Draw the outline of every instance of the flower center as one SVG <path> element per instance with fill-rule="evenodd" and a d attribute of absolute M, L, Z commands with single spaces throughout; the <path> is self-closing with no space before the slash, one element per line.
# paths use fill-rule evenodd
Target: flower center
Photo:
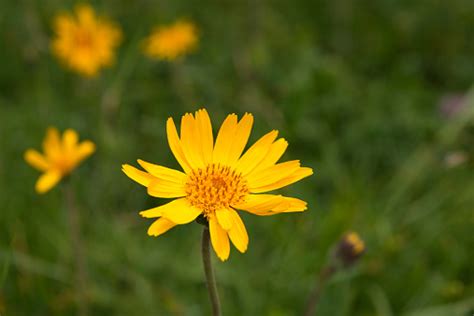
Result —
<path fill-rule="evenodd" d="M 248 194 L 248 188 L 245 179 L 242 178 L 241 174 L 236 172 L 229 167 L 218 164 L 208 164 L 205 168 L 193 170 L 189 176 L 186 185 L 187 198 L 193 206 L 200 208 L 203 212 L 205 216 L 219 209 L 228 207 L 234 204 L 242 202 L 246 194 Z"/>
<path fill-rule="evenodd" d="M 75 41 L 77 46 L 81 48 L 89 48 L 92 46 L 92 42 L 93 42 L 91 34 L 88 31 L 84 30 L 77 30 L 77 32 L 75 34 Z"/>

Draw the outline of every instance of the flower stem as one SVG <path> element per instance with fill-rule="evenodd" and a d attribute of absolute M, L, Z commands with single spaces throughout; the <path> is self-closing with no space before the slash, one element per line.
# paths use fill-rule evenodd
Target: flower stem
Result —
<path fill-rule="evenodd" d="M 70 237 L 72 244 L 73 253 L 75 264 L 74 279 L 75 277 L 74 283 L 76 287 L 76 296 L 78 308 L 78 315 L 85 316 L 88 314 L 88 307 L 86 293 L 87 276 L 84 258 L 84 250 L 80 230 L 80 215 L 77 206 L 76 198 L 74 190 L 69 178 L 64 182 L 64 191 L 68 222 L 69 226 Z"/>
<path fill-rule="evenodd" d="M 219 297 L 218 298 L 217 286 L 212 265 L 210 251 L 210 238 L 209 229 L 206 227 L 204 227 L 202 235 L 202 257 L 206 279 L 206 282 L 212 307 L 212 316 L 221 316 Z"/>
<path fill-rule="evenodd" d="M 323 267 L 317 279 L 316 280 L 315 285 L 309 297 L 304 315 L 307 316 L 315 315 L 316 308 L 323 289 L 326 283 L 330 278 L 337 270 L 333 263 Z"/>

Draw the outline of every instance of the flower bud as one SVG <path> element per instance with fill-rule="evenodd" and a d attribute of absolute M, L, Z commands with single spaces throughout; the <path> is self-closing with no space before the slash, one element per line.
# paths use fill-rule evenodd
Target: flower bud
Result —
<path fill-rule="evenodd" d="M 365 250 L 365 246 L 364 241 L 360 238 L 358 234 L 354 232 L 348 232 L 342 237 L 337 246 L 336 251 L 336 256 L 340 261 L 343 265 L 347 267 L 353 264 L 361 257 Z"/>

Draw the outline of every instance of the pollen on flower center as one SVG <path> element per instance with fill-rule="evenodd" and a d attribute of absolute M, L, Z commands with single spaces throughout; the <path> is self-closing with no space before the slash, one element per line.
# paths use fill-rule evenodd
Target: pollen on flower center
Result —
<path fill-rule="evenodd" d="M 248 192 L 247 182 L 242 178 L 241 174 L 236 172 L 228 166 L 223 166 L 219 164 L 211 164 L 204 168 L 193 170 L 189 176 L 186 186 L 186 190 L 187 198 L 192 205 L 202 209 L 205 216 L 218 209 L 228 207 L 233 204 L 236 204 L 243 201 L 244 197 Z"/>

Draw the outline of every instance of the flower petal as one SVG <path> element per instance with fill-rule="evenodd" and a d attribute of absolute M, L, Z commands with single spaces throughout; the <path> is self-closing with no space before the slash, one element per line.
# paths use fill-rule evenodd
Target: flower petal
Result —
<path fill-rule="evenodd" d="M 60 172 L 56 170 L 52 170 L 47 172 L 40 176 L 36 183 L 35 188 L 35 190 L 39 193 L 45 193 L 55 186 L 60 180 L 61 180 L 62 176 Z"/>
<path fill-rule="evenodd" d="M 235 134 L 231 142 L 231 146 L 228 158 L 228 164 L 232 165 L 236 163 L 240 157 L 248 141 L 251 131 L 253 123 L 253 118 L 252 114 L 246 113 L 245 114 L 237 125 L 236 129 Z"/>
<path fill-rule="evenodd" d="M 95 150 L 96 148 L 94 143 L 88 140 L 85 140 L 78 145 L 76 153 L 76 161 L 79 162 L 85 159 L 95 152 Z"/>
<path fill-rule="evenodd" d="M 46 136 L 43 142 L 43 151 L 45 155 L 48 159 L 54 159 L 59 156 L 61 155 L 61 151 L 60 140 L 59 132 L 56 128 L 52 127 L 49 127 L 46 132 Z"/>
<path fill-rule="evenodd" d="M 162 216 L 163 215 L 162 208 L 164 205 L 160 206 L 158 206 L 153 208 L 141 211 L 139 213 L 142 217 L 147 218 L 157 218 Z"/>
<path fill-rule="evenodd" d="M 258 171 L 253 171 L 246 177 L 249 189 L 252 193 L 252 189 L 272 184 L 285 178 L 291 175 L 300 168 L 300 164 L 299 160 L 294 160 L 277 164 L 262 170 Z"/>
<path fill-rule="evenodd" d="M 50 165 L 44 156 L 35 150 L 31 149 L 29 149 L 24 153 L 24 158 L 28 164 L 29 164 L 33 167 L 41 171 L 46 171 L 50 166 Z"/>
<path fill-rule="evenodd" d="M 280 138 L 272 144 L 267 154 L 263 160 L 257 165 L 253 171 L 254 172 L 260 171 L 274 165 L 279 160 L 286 150 L 288 146 L 288 142 L 283 138 Z"/>
<path fill-rule="evenodd" d="M 201 210 L 189 204 L 188 200 L 185 198 L 181 198 L 172 201 L 164 205 L 140 212 L 140 215 L 147 218 L 159 217 L 161 216 L 171 221 L 176 224 L 185 224 L 190 222 L 196 219 L 202 212 Z"/>
<path fill-rule="evenodd" d="M 152 223 L 149 228 L 147 232 L 149 236 L 152 236 L 156 237 L 166 232 L 175 226 L 176 226 L 176 224 L 165 218 L 159 218 L 159 219 Z"/>
<path fill-rule="evenodd" d="M 250 173 L 265 157 L 270 149 L 271 145 L 278 135 L 278 131 L 273 130 L 262 137 L 249 148 L 239 160 L 236 165 L 236 169 L 241 172 L 244 176 Z"/>
<path fill-rule="evenodd" d="M 157 179 L 150 182 L 148 186 L 147 192 L 150 196 L 162 198 L 173 198 L 186 196 L 185 188 L 184 183 L 180 185 L 166 180 Z"/>
<path fill-rule="evenodd" d="M 279 195 L 265 194 L 250 194 L 245 198 L 245 202 L 238 205 L 235 205 L 232 207 L 242 210 L 246 211 L 259 216 L 264 216 L 273 215 L 281 213 L 292 212 L 301 212 L 307 210 L 307 203 L 299 199 L 291 197 L 287 197 Z"/>
<path fill-rule="evenodd" d="M 77 132 L 72 129 L 67 129 L 63 134 L 62 139 L 62 143 L 64 148 L 69 152 L 71 152 L 76 146 L 78 142 L 78 137 L 79 139 Z"/>
<path fill-rule="evenodd" d="M 219 209 L 215 211 L 217 220 L 223 229 L 228 231 L 229 230 L 231 229 L 233 223 L 231 211 L 233 211 L 233 210 L 225 208 L 221 209 Z"/>
<path fill-rule="evenodd" d="M 284 187 L 300 180 L 313 174 L 313 172 L 311 168 L 306 167 L 302 167 L 289 176 L 286 177 L 271 184 L 250 189 L 250 192 L 255 193 L 259 193 L 271 191 Z"/>
<path fill-rule="evenodd" d="M 301 212 L 306 210 L 307 208 L 307 203 L 304 201 L 296 198 L 290 197 L 283 197 L 283 201 L 276 207 L 271 209 L 271 211 L 276 213 L 287 212 Z"/>
<path fill-rule="evenodd" d="M 176 159 L 186 173 L 189 173 L 192 169 L 185 156 L 182 147 L 180 139 L 179 139 L 175 124 L 172 118 L 167 119 L 167 125 L 166 127 L 168 142 L 171 150 Z"/>
<path fill-rule="evenodd" d="M 96 21 L 95 13 L 93 9 L 90 5 L 86 4 L 77 4 L 75 8 L 76 14 L 78 18 L 79 23 L 83 26 L 85 27 L 87 26 L 92 28 L 95 29 L 95 19 Z"/>
<path fill-rule="evenodd" d="M 187 161 L 193 169 L 201 168 L 205 167 L 203 154 L 201 150 L 201 140 L 199 132 L 197 126 L 197 124 L 192 114 L 188 113 L 182 117 L 181 124 L 181 138 L 182 149 Z"/>
<path fill-rule="evenodd" d="M 137 159 L 138 163 L 148 172 L 152 175 L 161 180 L 165 180 L 176 184 L 183 185 L 185 184 L 187 179 L 187 175 L 180 171 L 162 166 L 150 163 L 140 159 Z"/>
<path fill-rule="evenodd" d="M 242 220 L 238 214 L 235 210 L 229 210 L 232 222 L 232 228 L 228 232 L 229 237 L 236 248 L 243 254 L 247 249 L 249 238 L 244 224 Z"/>
<path fill-rule="evenodd" d="M 282 195 L 264 194 L 250 194 L 245 197 L 245 202 L 236 205 L 232 205 L 234 208 L 252 213 L 256 215 L 262 215 L 278 206 L 282 203 L 283 199 Z"/>
<path fill-rule="evenodd" d="M 74 29 L 75 28 L 74 19 L 70 14 L 66 13 L 62 13 L 58 15 L 57 15 L 55 19 L 54 18 L 54 23 L 53 27 L 56 34 L 57 33 L 58 37 L 64 38 L 70 34 Z M 56 40 L 55 43 L 56 43 L 60 41 Z"/>
<path fill-rule="evenodd" d="M 150 174 L 146 172 L 144 172 L 134 167 L 127 164 L 123 164 L 125 165 L 122 165 L 122 171 L 130 178 L 140 184 L 144 186 L 148 187 L 151 182 L 155 180 L 156 180 L 156 178 Z"/>
<path fill-rule="evenodd" d="M 214 250 L 221 261 L 224 261 L 228 259 L 230 252 L 230 248 L 229 239 L 226 231 L 220 226 L 216 217 L 211 215 L 209 219 L 209 228 L 212 246 L 213 246 Z"/>
<path fill-rule="evenodd" d="M 205 109 L 200 109 L 195 113 L 196 121 L 197 128 L 200 136 L 201 144 L 201 151 L 203 159 L 205 164 L 212 163 L 213 147 L 213 135 L 212 126 L 209 115 Z"/>
<path fill-rule="evenodd" d="M 217 136 L 213 152 L 213 163 L 219 163 L 223 165 L 227 165 L 230 151 L 234 137 L 237 126 L 237 116 L 234 114 L 229 114 L 222 124 L 217 135 Z"/>

